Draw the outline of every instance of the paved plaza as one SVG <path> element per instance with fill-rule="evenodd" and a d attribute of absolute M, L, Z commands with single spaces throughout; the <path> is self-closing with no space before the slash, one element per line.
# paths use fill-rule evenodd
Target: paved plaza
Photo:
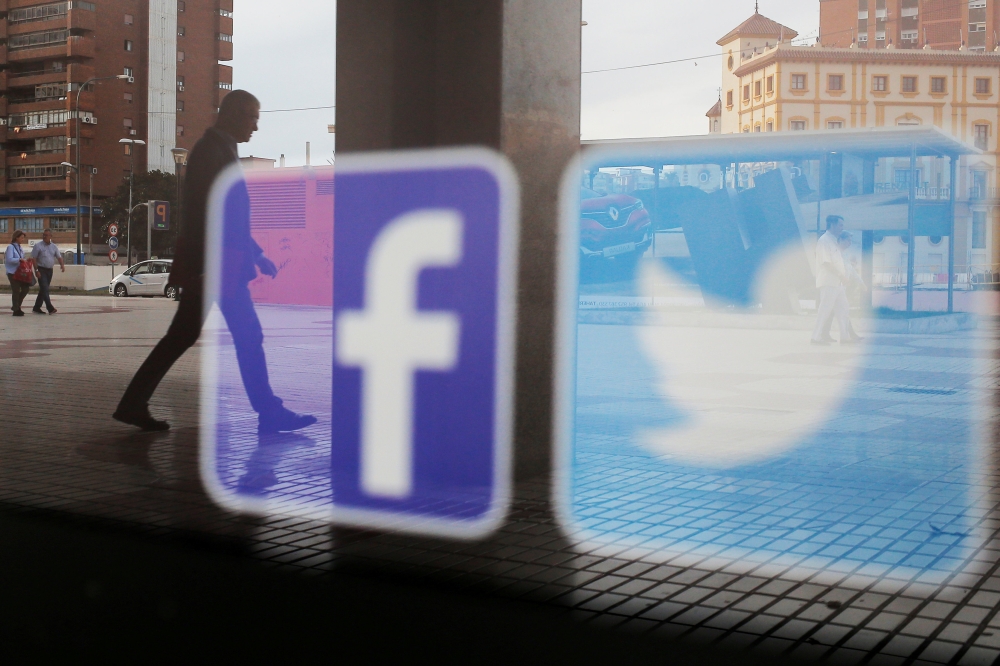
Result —
<path fill-rule="evenodd" d="M 113 421 L 109 415 L 136 368 L 166 328 L 177 304 L 163 299 L 56 296 L 58 315 L 0 319 L 0 395 L 8 407 L 0 463 L 0 496 L 7 509 L 67 512 L 133 528 L 159 538 L 196 533 L 236 545 L 268 564 L 324 576 L 340 568 L 428 578 L 445 585 L 552 604 L 597 627 L 643 632 L 840 663 L 905 664 L 994 664 L 1000 656 L 1000 551 L 993 404 L 997 372 L 991 328 L 940 335 L 871 335 L 862 349 L 811 348 L 800 330 L 750 332 L 738 327 L 657 327 L 642 324 L 581 325 L 576 410 L 577 427 L 559 525 L 544 481 L 519 483 L 509 523 L 487 542 L 461 543 L 333 529 L 309 516 L 263 518 L 233 510 L 313 505 L 319 518 L 331 498 L 329 422 L 331 316 L 328 309 L 260 306 L 274 389 L 296 411 L 316 411 L 320 422 L 298 434 L 259 438 L 235 370 L 234 354 L 220 319 L 211 317 L 203 340 L 176 365 L 153 400 L 152 412 L 174 426 L 168 434 L 142 434 Z M 222 486 L 207 489 L 201 480 L 199 451 L 199 373 L 206 348 L 219 366 L 219 408 L 230 431 L 225 454 L 214 460 Z M 770 441 L 776 448 L 763 458 L 706 449 L 727 427 L 739 442 Z M 759 352 L 697 359 L 698 343 L 713 335 Z M 665 390 L 664 371 L 634 350 L 687 349 L 673 364 L 671 390 Z M 700 430 L 698 416 L 721 431 Z M 722 453 L 730 464 L 712 463 Z"/>

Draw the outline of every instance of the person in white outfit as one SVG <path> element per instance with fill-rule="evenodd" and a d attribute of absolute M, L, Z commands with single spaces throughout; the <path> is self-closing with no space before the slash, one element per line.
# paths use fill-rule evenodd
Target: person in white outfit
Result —
<path fill-rule="evenodd" d="M 819 291 L 819 300 L 817 321 L 811 340 L 813 345 L 829 345 L 833 341 L 828 334 L 834 315 L 836 315 L 840 330 L 840 342 L 847 345 L 852 339 L 847 325 L 849 308 L 844 287 L 847 280 L 845 263 L 837 241 L 844 230 L 844 221 L 842 217 L 833 215 L 827 217 L 827 231 L 818 239 L 816 249 L 816 285 Z"/>
<path fill-rule="evenodd" d="M 838 236 L 838 246 L 840 250 L 845 269 L 845 281 L 842 287 L 845 302 L 849 304 L 849 300 L 847 296 L 847 290 L 852 286 L 856 285 L 867 291 L 868 287 L 857 271 L 854 266 L 847 258 L 847 252 L 850 248 L 852 244 L 852 237 L 849 232 L 845 231 Z M 856 333 L 849 319 L 849 308 L 843 308 L 843 314 L 846 319 L 846 326 L 849 336 L 849 340 L 855 342 L 859 342 L 864 339 Z"/>

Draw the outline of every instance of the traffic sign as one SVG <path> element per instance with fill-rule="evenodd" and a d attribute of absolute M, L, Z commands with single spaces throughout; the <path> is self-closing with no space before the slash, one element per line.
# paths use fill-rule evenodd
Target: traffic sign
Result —
<path fill-rule="evenodd" d="M 118 254 L 117 250 L 112 249 L 109 253 L 108 256 L 111 263 L 116 263 L 118 260 Z"/>
<path fill-rule="evenodd" d="M 163 231 L 169 230 L 170 214 L 170 205 L 169 201 L 148 201 L 147 211 L 150 228 L 154 230 Z"/>
<path fill-rule="evenodd" d="M 108 245 L 111 250 L 117 250 L 119 246 L 119 239 L 115 236 L 111 236 L 108 241 Z"/>
<path fill-rule="evenodd" d="M 282 228 L 279 242 L 267 243 L 258 226 L 253 232 L 258 245 L 279 253 L 284 245 L 294 256 L 324 246 L 331 248 L 328 260 L 313 261 L 315 277 L 297 276 L 291 286 L 330 279 L 332 328 L 315 328 L 315 306 L 273 305 L 260 311 L 265 341 L 283 339 L 269 334 L 269 327 L 308 330 L 308 337 L 281 366 L 308 368 L 308 376 L 275 366 L 270 379 L 291 410 L 313 412 L 323 425 L 303 430 L 300 439 L 288 439 L 289 453 L 262 455 L 244 431 L 253 414 L 244 398 L 239 365 L 232 348 L 241 324 L 232 317 L 217 335 L 206 335 L 202 381 L 202 475 L 215 500 L 232 509 L 324 519 L 339 524 L 463 538 L 479 538 L 496 528 L 507 512 L 510 490 L 518 205 L 516 179 L 504 158 L 491 151 L 477 149 L 434 151 L 342 158 L 329 193 L 333 224 L 327 240 L 314 230 L 324 221 L 305 217 L 302 238 Z M 307 189 L 281 183 L 288 174 L 248 174 L 249 185 L 235 172 L 217 182 L 209 203 L 206 299 L 225 300 L 234 275 L 244 275 L 245 266 L 225 263 L 241 255 L 228 251 L 249 228 L 249 190 L 256 196 L 281 197 L 283 206 L 316 210 L 289 197 L 305 197 Z M 254 301 L 276 303 L 268 291 L 254 292 Z M 278 293 L 283 276 L 265 285 Z M 302 447 L 304 438 L 321 446 Z M 320 273 L 332 265 L 330 278 Z M 318 456 L 312 464 L 301 456 Z"/>
<path fill-rule="evenodd" d="M 109 225 L 108 230 L 109 235 L 113 237 L 118 235 L 119 231 L 119 226 L 113 223 Z"/>

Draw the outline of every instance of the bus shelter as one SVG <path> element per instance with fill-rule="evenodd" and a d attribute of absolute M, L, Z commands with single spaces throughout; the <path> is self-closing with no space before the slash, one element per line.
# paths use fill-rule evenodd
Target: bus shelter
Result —
<path fill-rule="evenodd" d="M 917 236 L 948 238 L 947 265 L 948 312 L 953 312 L 955 281 L 955 214 L 959 157 L 983 152 L 933 127 L 897 127 L 854 130 L 732 134 L 685 137 L 583 141 L 584 177 L 593 189 L 595 178 L 610 169 L 638 172 L 642 167 L 653 170 L 652 182 L 635 188 L 634 194 L 646 202 L 656 229 L 682 228 L 695 263 L 703 262 L 702 287 L 710 286 L 713 271 L 697 248 L 720 238 L 717 229 L 705 228 L 706 206 L 717 212 L 726 209 L 738 212 L 708 216 L 715 226 L 731 224 L 732 238 L 739 238 L 752 262 L 753 245 L 773 246 L 792 233 L 793 225 L 804 234 L 821 235 L 828 215 L 842 215 L 846 229 L 861 232 L 863 273 L 868 284 L 872 285 L 875 234 L 901 236 L 906 242 L 906 310 L 913 311 Z M 680 169 L 694 185 L 687 188 L 662 187 L 661 176 L 668 165 L 675 175 Z M 920 179 L 927 175 L 917 167 L 932 158 L 938 181 Z M 893 178 L 886 182 L 887 161 L 892 163 Z M 711 197 L 694 206 L 690 199 L 705 196 Z M 727 285 L 713 285 L 725 291 Z M 717 244 L 711 254 L 718 255 Z"/>

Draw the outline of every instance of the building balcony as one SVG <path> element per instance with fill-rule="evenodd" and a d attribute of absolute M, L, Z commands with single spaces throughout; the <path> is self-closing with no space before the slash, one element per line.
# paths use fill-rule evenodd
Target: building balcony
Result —
<path fill-rule="evenodd" d="M 8 90 L 9 82 L 9 73 L 5 70 L 0 72 L 0 92 L 5 92 Z"/>
<path fill-rule="evenodd" d="M 978 202 L 995 201 L 1000 197 L 1000 189 L 992 187 L 985 187 L 971 186 L 969 190 L 969 200 Z"/>
<path fill-rule="evenodd" d="M 73 191 L 70 183 L 70 179 L 66 177 L 31 179 L 9 179 L 9 173 L 6 182 L 7 188 L 5 193 L 55 193 L 64 194 Z"/>
<path fill-rule="evenodd" d="M 0 97 L 0 117 L 4 117 L 4 118 L 8 115 L 9 111 L 9 103 L 7 97 Z M 7 126 L 3 126 L 4 128 Z"/>
<path fill-rule="evenodd" d="M 62 161 L 67 160 L 66 151 L 65 149 L 54 151 L 31 151 L 19 152 L 15 149 L 9 149 L 5 152 L 6 156 L 5 163 L 8 169 L 19 166 L 40 165 L 52 165 L 54 160 Z"/>
<path fill-rule="evenodd" d="M 233 44 L 234 43 L 217 39 L 216 44 L 216 60 L 221 61 L 233 61 Z"/>
<path fill-rule="evenodd" d="M 96 54 L 96 40 L 94 37 L 80 36 L 72 36 L 69 38 L 67 54 L 70 57 L 94 58 Z"/>
<path fill-rule="evenodd" d="M 5 143 L 8 138 L 8 129 L 6 125 L 0 127 L 0 144 Z"/>
<path fill-rule="evenodd" d="M 11 63 L 42 61 L 55 59 L 63 57 L 67 54 L 67 43 L 63 42 L 48 45 L 24 48 L 20 48 L 8 51 L 7 61 Z"/>
<path fill-rule="evenodd" d="M 72 9 L 68 11 L 68 19 L 67 23 L 69 28 L 88 31 L 92 31 L 96 30 L 96 12 L 83 9 Z"/>
<path fill-rule="evenodd" d="M 9 109 L 10 114 L 69 109 L 71 103 L 68 98 L 61 98 L 38 99 L 34 98 L 13 98 L 9 100 L 8 110 Z"/>
<path fill-rule="evenodd" d="M 41 138 L 67 135 L 67 123 L 54 123 L 43 126 L 37 126 L 39 129 L 28 129 L 25 127 L 13 127 L 7 128 L 7 136 L 8 140 L 33 140 L 37 138 Z M 26 126 L 29 127 L 37 127 L 35 126 Z"/>
<path fill-rule="evenodd" d="M 13 23 L 8 23 L 8 31 L 11 36 L 31 33 L 48 30 L 58 30 L 68 28 L 66 14 L 59 15 L 46 17 L 43 19 Z"/>

